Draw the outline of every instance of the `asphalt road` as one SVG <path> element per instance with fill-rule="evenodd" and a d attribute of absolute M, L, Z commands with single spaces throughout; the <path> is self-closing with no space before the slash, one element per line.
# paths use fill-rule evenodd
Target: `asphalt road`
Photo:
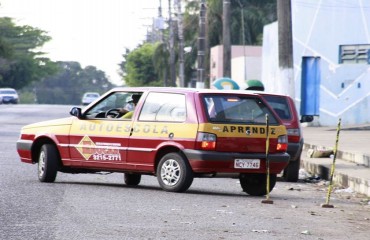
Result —
<path fill-rule="evenodd" d="M 118 173 L 106 175 L 70 174 L 59 173 L 55 183 L 42 183 L 38 181 L 36 165 L 21 163 L 16 151 L 15 145 L 21 127 L 25 124 L 55 118 L 68 117 L 70 106 L 36 105 L 0 105 L 0 239 L 69 239 L 216 239 L 368 239 L 370 230 L 370 210 L 369 199 L 359 195 L 339 191 L 332 193 L 330 202 L 335 208 L 322 208 L 321 204 L 325 203 L 327 188 L 324 181 L 289 183 L 279 180 L 270 196 L 274 204 L 263 204 L 264 197 L 252 197 L 242 192 L 237 179 L 195 179 L 189 190 L 184 193 L 169 193 L 160 189 L 155 177 L 143 176 L 141 184 L 137 187 L 128 187 L 123 182 L 123 175 Z"/>

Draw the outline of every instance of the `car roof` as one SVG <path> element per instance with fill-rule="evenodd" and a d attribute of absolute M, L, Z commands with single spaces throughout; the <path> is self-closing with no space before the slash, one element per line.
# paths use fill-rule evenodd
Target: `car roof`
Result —
<path fill-rule="evenodd" d="M 215 89 L 210 89 L 190 88 L 169 87 L 117 87 L 110 90 L 113 91 L 135 91 L 139 92 L 144 91 L 160 91 L 164 92 L 189 93 L 212 93 L 233 94 L 245 94 L 258 95 L 255 93 L 247 91 L 233 90 L 227 90 L 221 89 L 223 90 Z"/>
<path fill-rule="evenodd" d="M 9 90 L 16 91 L 14 88 L 0 88 L 0 90 Z"/>
<path fill-rule="evenodd" d="M 260 95 L 270 95 L 284 97 L 291 98 L 290 96 L 282 94 L 275 93 L 263 91 L 253 90 L 244 90 L 245 92 L 252 93 Z"/>

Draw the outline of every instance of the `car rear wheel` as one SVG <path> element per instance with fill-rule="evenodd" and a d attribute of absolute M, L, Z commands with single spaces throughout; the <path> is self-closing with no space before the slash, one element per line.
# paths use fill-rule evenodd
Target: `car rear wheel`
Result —
<path fill-rule="evenodd" d="M 284 179 L 289 182 L 297 182 L 299 178 L 300 160 L 300 158 L 299 158 L 294 161 L 290 161 L 288 165 L 284 170 L 283 175 Z"/>
<path fill-rule="evenodd" d="M 126 185 L 131 186 L 135 186 L 139 185 L 139 184 L 141 180 L 141 174 L 129 173 L 125 173 L 124 176 L 124 180 Z"/>
<path fill-rule="evenodd" d="M 52 144 L 44 144 L 41 148 L 38 161 L 38 175 L 39 181 L 44 182 L 54 182 L 56 178 L 58 167 L 58 153 L 56 147 Z"/>
<path fill-rule="evenodd" d="M 157 178 L 160 185 L 163 190 L 171 192 L 183 192 L 187 190 L 191 185 L 193 181 L 193 173 L 191 168 L 188 162 L 185 157 L 181 154 L 177 153 L 169 153 L 162 157 L 158 165 L 157 170 Z"/>
<path fill-rule="evenodd" d="M 242 187 L 243 191 L 253 196 L 262 196 L 267 194 L 267 189 L 266 185 L 267 181 L 267 177 L 266 174 L 259 174 L 253 173 L 251 174 L 240 174 L 239 178 L 241 187 Z M 276 174 L 270 174 L 270 184 L 269 189 L 271 192 L 276 183 Z"/>

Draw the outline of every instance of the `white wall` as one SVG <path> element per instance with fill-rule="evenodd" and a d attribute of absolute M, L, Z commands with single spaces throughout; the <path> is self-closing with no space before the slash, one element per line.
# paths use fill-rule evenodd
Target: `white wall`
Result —
<path fill-rule="evenodd" d="M 339 45 L 344 44 L 370 44 L 370 20 L 369 1 L 361 0 L 328 0 L 322 1 L 300 0 L 292 0 L 292 10 L 293 46 L 295 98 L 298 110 L 300 106 L 301 76 L 301 64 L 303 56 L 319 56 L 321 61 L 320 112 L 320 116 L 316 119 L 316 123 L 323 126 L 335 126 L 341 117 L 343 125 L 354 125 L 370 123 L 370 64 L 339 64 Z M 264 31 L 262 58 L 262 80 L 267 91 L 283 93 L 286 86 L 279 81 L 278 55 L 278 41 L 277 22 L 265 26 Z"/>

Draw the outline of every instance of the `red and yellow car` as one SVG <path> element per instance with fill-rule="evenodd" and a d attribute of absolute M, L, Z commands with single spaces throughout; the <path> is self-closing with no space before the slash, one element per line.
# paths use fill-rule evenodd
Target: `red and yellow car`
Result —
<path fill-rule="evenodd" d="M 286 129 L 276 114 L 260 95 L 237 91 L 225 91 L 200 89 L 140 87 L 141 88 L 114 88 L 83 109 L 75 107 L 70 110 L 71 117 L 27 125 L 22 128 L 20 138 L 17 142 L 17 150 L 22 162 L 34 164 L 38 164 L 38 177 L 41 182 L 54 182 L 58 172 L 77 173 L 120 172 L 124 173 L 124 182 L 129 185 L 139 185 L 142 175 L 155 175 L 162 189 L 174 192 L 183 192 L 189 188 L 196 177 L 238 177 L 242 188 L 249 195 L 266 195 L 267 178 L 271 191 L 276 183 L 276 175 L 286 167 L 289 161 L 289 156 L 286 152 L 287 148 L 287 134 Z M 133 98 L 139 99 L 136 105 L 131 102 Z M 130 118 L 124 117 L 131 111 Z M 270 173 L 268 178 L 266 172 Z"/>

